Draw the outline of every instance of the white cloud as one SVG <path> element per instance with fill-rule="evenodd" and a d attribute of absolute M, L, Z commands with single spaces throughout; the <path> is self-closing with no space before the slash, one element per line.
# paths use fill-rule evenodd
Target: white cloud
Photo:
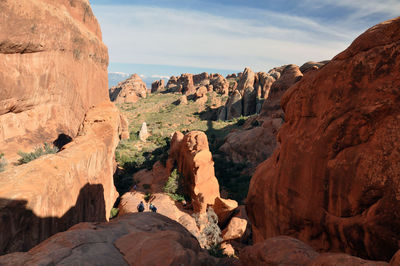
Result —
<path fill-rule="evenodd" d="M 158 79 L 168 79 L 171 77 L 169 76 L 155 75 L 151 75 L 151 78 Z"/>
<path fill-rule="evenodd" d="M 243 9 L 235 11 L 228 9 L 223 12 L 232 12 L 232 17 L 228 18 L 198 11 L 128 5 L 126 6 L 94 6 L 95 13 L 100 22 L 103 33 L 103 39 L 109 48 L 110 62 L 185 66 L 241 70 L 247 65 L 257 71 L 264 70 L 283 64 L 294 63 L 299 65 L 309 60 L 322 60 L 329 59 L 347 47 L 350 43 L 360 32 L 353 30 L 349 27 L 324 25 L 308 18 L 286 15 L 264 10 L 250 9 Z M 339 4 L 344 4 L 345 0 L 339 0 Z M 246 13 L 252 16 L 244 17 Z"/>

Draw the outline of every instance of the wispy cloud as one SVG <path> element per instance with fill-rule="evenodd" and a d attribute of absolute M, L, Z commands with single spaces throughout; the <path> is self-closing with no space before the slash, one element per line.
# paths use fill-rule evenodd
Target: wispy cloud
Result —
<path fill-rule="evenodd" d="M 264 71 L 275 66 L 290 63 L 301 64 L 309 60 L 322 60 L 329 59 L 347 47 L 350 43 L 361 31 L 357 27 L 352 27 L 351 22 L 363 18 L 362 13 L 375 14 L 371 4 L 364 3 L 360 9 L 354 2 L 361 4 L 361 0 L 352 1 L 348 3 L 344 0 L 326 0 L 328 4 L 354 9 L 352 15 L 342 22 L 332 23 L 324 23 L 316 19 L 294 15 L 290 15 L 263 9 L 226 7 L 223 11 L 224 15 L 217 15 L 207 12 L 188 9 L 182 9 L 132 5 L 107 6 L 95 5 L 94 10 L 101 24 L 104 40 L 109 48 L 111 62 L 126 63 L 170 65 L 242 70 L 247 65 L 258 71 Z M 314 8 L 325 8 L 317 0 L 306 0 Z M 385 12 L 395 12 L 385 4 L 379 8 Z"/>

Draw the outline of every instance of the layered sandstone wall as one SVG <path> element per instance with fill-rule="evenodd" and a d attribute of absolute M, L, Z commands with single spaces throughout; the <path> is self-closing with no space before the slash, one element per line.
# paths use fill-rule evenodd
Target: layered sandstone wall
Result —
<path fill-rule="evenodd" d="M 115 189 L 113 181 L 114 165 L 114 152 L 119 140 L 119 133 L 121 133 L 120 115 L 118 109 L 112 104 L 107 102 L 89 110 L 77 138 L 65 146 L 62 151 L 56 154 L 44 156 L 27 164 L 16 167 L 0 173 L 0 226 L 0 254 L 18 251 L 26 251 L 55 233 L 66 230 L 71 226 L 82 221 L 105 221 L 109 216 L 110 211 L 118 195 Z"/>
<path fill-rule="evenodd" d="M 59 134 L 65 134 L 71 137 L 75 137 L 88 109 L 108 99 L 107 86 L 107 76 L 108 54 L 107 48 L 102 42 L 100 28 L 87 0 L 58 0 L 54 1 L 36 0 L 5 0 L 0 2 L 0 24 L 1 28 L 0 35 L 0 144 L 1 150 L 9 160 L 15 159 L 18 150 L 31 151 L 36 145 L 54 141 Z"/>
<path fill-rule="evenodd" d="M 0 4 L 0 121 L 0 153 L 4 153 L 9 164 L 0 176 L 0 254 L 15 251 L 25 251 L 52 235 L 82 221 L 105 221 L 117 196 L 113 182 L 114 162 L 114 152 L 119 140 L 119 136 L 127 127 L 114 105 L 110 103 L 108 96 L 107 79 L 108 52 L 106 46 L 102 43 L 100 28 L 87 0 L 2 0 Z M 55 140 L 62 134 L 73 141 L 56 154 L 45 156 L 21 166 L 14 165 L 19 150 L 30 152 L 38 145 Z"/>
<path fill-rule="evenodd" d="M 318 71 L 310 71 L 283 96 L 282 103 L 285 114 L 285 121 L 278 134 L 280 145 L 268 160 L 259 165 L 251 181 L 247 202 L 247 210 L 253 225 L 253 234 L 255 242 L 281 234 L 293 236 L 308 243 L 319 250 L 341 251 L 366 258 L 389 260 L 399 248 L 400 208 L 400 151 L 400 123 L 400 99 L 399 95 L 400 81 L 400 17 L 378 25 L 368 30 L 354 41 L 351 46 Z"/>

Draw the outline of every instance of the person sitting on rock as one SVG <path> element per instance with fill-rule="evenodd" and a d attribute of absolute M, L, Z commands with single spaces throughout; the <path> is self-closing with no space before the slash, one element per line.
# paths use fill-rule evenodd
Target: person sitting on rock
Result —
<path fill-rule="evenodd" d="M 157 209 L 151 202 L 149 208 L 152 212 L 157 212 Z"/>
<path fill-rule="evenodd" d="M 143 212 L 145 208 L 142 200 L 137 207 L 138 212 Z"/>

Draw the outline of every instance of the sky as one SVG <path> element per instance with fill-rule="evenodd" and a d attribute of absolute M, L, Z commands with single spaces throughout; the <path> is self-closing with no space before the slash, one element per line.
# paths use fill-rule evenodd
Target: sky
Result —
<path fill-rule="evenodd" d="M 225 75 L 242 71 L 246 66 L 256 71 L 267 71 L 273 67 L 289 64 L 301 65 L 308 61 L 320 61 L 330 59 L 349 46 L 356 37 L 375 24 L 396 17 L 400 14 L 400 0 L 270 0 L 180 0 L 90 0 L 94 12 L 101 26 L 104 43 L 108 46 L 110 59 L 109 72 L 137 73 L 146 76 L 158 77 L 176 75 L 183 73 L 217 72 Z"/>

